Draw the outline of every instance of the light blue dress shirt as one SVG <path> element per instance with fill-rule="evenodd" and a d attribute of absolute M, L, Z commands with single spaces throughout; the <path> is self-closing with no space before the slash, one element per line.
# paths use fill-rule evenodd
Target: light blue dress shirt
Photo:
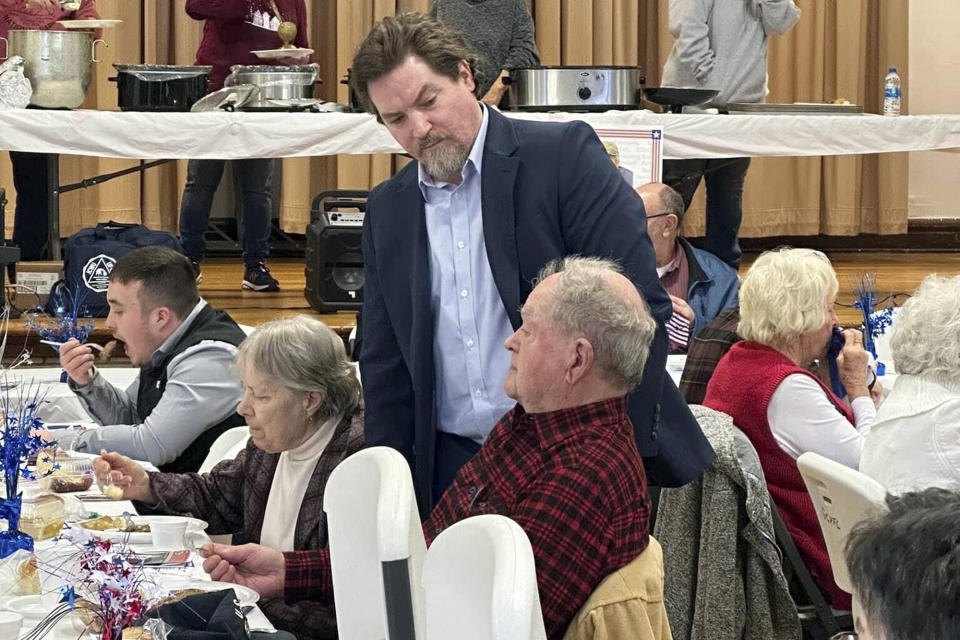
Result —
<path fill-rule="evenodd" d="M 484 242 L 481 197 L 481 176 L 483 153 L 489 116 L 483 105 L 483 120 L 476 139 L 461 174 L 462 179 L 459 185 L 435 181 L 419 166 L 419 185 L 425 201 L 425 213 L 430 249 L 431 286 L 431 308 L 434 325 L 435 404 L 438 430 L 466 437 L 482 443 L 499 418 L 514 405 L 502 388 L 512 359 L 503 342 L 514 332 L 493 277 Z"/>

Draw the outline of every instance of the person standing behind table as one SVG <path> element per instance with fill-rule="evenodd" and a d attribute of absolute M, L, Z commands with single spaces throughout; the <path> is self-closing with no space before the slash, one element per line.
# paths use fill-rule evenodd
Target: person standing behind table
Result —
<path fill-rule="evenodd" d="M 792 0 L 671 0 L 669 6 L 669 30 L 676 39 L 664 67 L 661 82 L 664 87 L 682 87 L 719 90 L 718 96 L 702 106 L 724 109 L 730 103 L 754 103 L 763 101 L 767 93 L 767 42 L 770 35 L 786 33 L 800 19 L 801 11 Z M 664 182 L 681 192 L 687 209 L 701 180 L 705 178 L 707 189 L 706 232 L 703 247 L 735 269 L 739 267 L 741 256 L 738 238 L 742 215 L 742 193 L 750 158 L 664 160 Z"/>
<path fill-rule="evenodd" d="M 524 0 L 436 0 L 431 9 L 430 15 L 460 31 L 469 46 L 476 51 L 480 60 L 480 69 L 477 75 L 477 96 L 486 104 L 493 106 L 499 105 L 508 87 L 502 80 L 513 69 L 540 66 L 540 60 L 534 37 L 534 24 Z"/>
<path fill-rule="evenodd" d="M 713 459 L 712 449 L 665 371 L 667 343 L 663 323 L 671 314 L 671 303 L 656 277 L 654 251 L 645 230 L 643 202 L 612 165 L 594 130 L 583 122 L 545 123 L 509 119 L 476 100 L 473 66 L 477 58 L 459 32 L 423 14 L 406 13 L 385 18 L 375 25 L 359 47 L 352 62 L 352 87 L 366 110 L 379 118 L 401 146 L 417 160 L 371 191 L 364 221 L 364 344 L 360 356 L 366 411 L 365 438 L 369 445 L 391 446 L 405 455 L 410 463 L 423 517 L 463 465 L 478 451 L 499 417 L 512 406 L 500 384 L 510 362 L 500 345 L 521 323 L 520 307 L 532 290 L 538 272 L 548 261 L 574 254 L 618 259 L 659 322 L 642 382 L 629 396 L 629 411 L 639 449 L 652 483 L 676 487 L 696 478 Z"/>
<path fill-rule="evenodd" d="M 59 348 L 60 364 L 69 376 L 69 386 L 93 418 L 103 426 L 85 431 L 58 433 L 55 437 L 63 448 L 95 453 L 105 449 L 150 462 L 165 472 L 197 471 L 215 440 L 224 430 L 244 423 L 235 410 L 244 390 L 232 363 L 245 334 L 226 312 L 214 309 L 199 296 L 190 262 L 174 249 L 144 246 L 122 256 L 110 273 L 107 297 L 111 309 L 105 323 L 139 373 L 133 383 L 125 390 L 112 386 L 95 367 L 91 348 L 72 339 Z"/>
<path fill-rule="evenodd" d="M 10 151 L 14 186 L 17 194 L 14 218 L 13 242 L 21 249 L 21 260 L 40 260 L 45 257 L 48 229 L 48 193 L 47 188 L 48 154 Z M 99 17 L 94 0 L 80 0 L 77 9 L 67 9 L 57 0 L 0 0 L 0 37 L 7 39 L 10 30 L 62 30 L 57 21 L 67 19 L 95 19 Z M 100 30 L 95 30 L 93 38 L 100 38 Z M 9 52 L 5 50 L 3 54 L 4 59 L 9 58 Z"/>
<path fill-rule="evenodd" d="M 275 30 L 254 23 L 254 12 L 296 24 L 297 34 L 293 44 L 302 48 L 308 47 L 308 27 L 304 0 L 222 0 L 186 0 L 186 12 L 191 18 L 204 21 L 202 41 L 198 49 L 195 64 L 213 66 L 209 77 L 211 91 L 221 89 L 232 65 L 290 65 L 307 63 L 310 56 L 262 60 L 250 51 L 279 49 L 283 42 Z M 261 292 L 279 290 L 279 285 L 266 266 L 272 211 L 271 195 L 273 160 L 268 158 L 251 158 L 233 161 L 238 175 L 243 206 L 243 249 L 244 273 L 241 288 Z M 204 234 L 208 225 L 213 198 L 222 176 L 225 161 L 215 159 L 189 160 L 187 179 L 181 204 L 180 219 L 180 234 L 185 254 L 190 258 L 198 279 L 205 250 Z"/>
<path fill-rule="evenodd" d="M 672 353 L 686 353 L 691 340 L 724 309 L 737 306 L 739 282 L 737 272 L 710 253 L 693 247 L 679 235 L 684 213 L 683 198 L 672 188 L 662 183 L 649 183 L 635 189 L 643 201 L 647 213 L 648 229 L 654 248 L 658 275 L 673 304 L 673 313 L 666 325 Z"/>

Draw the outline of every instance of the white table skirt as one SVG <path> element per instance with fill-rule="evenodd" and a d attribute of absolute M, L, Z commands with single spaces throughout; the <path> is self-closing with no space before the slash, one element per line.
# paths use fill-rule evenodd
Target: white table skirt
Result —
<path fill-rule="evenodd" d="M 40 385 L 45 402 L 41 406 L 38 412 L 38 417 L 45 422 L 57 424 L 67 423 L 80 424 L 93 422 L 92 418 L 87 412 L 75 394 L 71 391 L 66 383 L 59 382 L 62 369 L 55 367 L 23 367 L 15 369 L 8 374 L 9 379 L 26 383 L 34 382 Z M 139 371 L 133 367 L 98 367 L 97 369 L 105 379 L 123 390 L 132 383 Z"/>
<path fill-rule="evenodd" d="M 219 113 L 157 113 L 86 110 L 62 111 L 0 110 L 0 148 L 11 150 L 139 159 L 200 158 L 300 157 L 345 154 L 394 153 L 402 151 L 384 127 L 368 114 L 324 113 Z M 587 114 L 553 113 L 507 113 L 510 117 L 540 120 L 583 120 L 596 127 L 615 127 L 624 125 L 661 126 L 664 130 L 664 158 L 752 156 L 821 156 L 960 148 L 960 115 L 925 115 L 888 118 L 876 115 L 721 115 L 659 114 L 638 110 Z"/>

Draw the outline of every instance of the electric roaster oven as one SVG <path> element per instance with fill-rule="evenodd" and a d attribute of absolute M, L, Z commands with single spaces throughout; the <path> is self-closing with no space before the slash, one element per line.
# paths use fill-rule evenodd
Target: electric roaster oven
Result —
<path fill-rule="evenodd" d="M 645 80 L 641 66 L 543 66 L 510 70 L 510 76 L 504 79 L 508 87 L 508 109 L 526 111 L 597 111 L 639 109 Z"/>

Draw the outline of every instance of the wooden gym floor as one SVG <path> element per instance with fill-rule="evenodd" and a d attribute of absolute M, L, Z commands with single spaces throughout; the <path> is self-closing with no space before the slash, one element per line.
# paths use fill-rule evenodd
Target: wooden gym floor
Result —
<path fill-rule="evenodd" d="M 302 259 L 273 259 L 269 263 L 272 273 L 280 281 L 281 291 L 273 293 L 257 293 L 241 290 L 242 264 L 239 259 L 210 259 L 203 264 L 203 281 L 200 286 L 201 295 L 215 307 L 226 309 L 239 323 L 255 326 L 268 320 L 300 314 L 317 317 L 346 337 L 355 322 L 355 313 L 349 312 L 322 315 L 310 309 L 303 294 L 305 279 Z M 879 299 L 895 292 L 900 302 L 913 291 L 926 274 L 934 271 L 947 276 L 960 274 L 960 253 L 927 253 L 860 252 L 828 254 L 838 274 L 840 286 L 836 310 L 841 324 L 851 326 L 860 323 L 859 311 L 852 307 L 854 284 L 859 274 L 869 272 L 875 274 Z M 28 336 L 21 319 L 11 320 L 8 342 L 4 358 L 5 364 L 26 346 L 32 349 L 38 363 L 53 363 L 52 354 L 46 354 L 47 349 L 41 345 L 34 346 L 36 335 Z M 102 320 L 98 318 L 93 340 L 103 343 L 110 339 Z M 756 256 L 747 254 L 740 271 L 743 276 Z"/>

